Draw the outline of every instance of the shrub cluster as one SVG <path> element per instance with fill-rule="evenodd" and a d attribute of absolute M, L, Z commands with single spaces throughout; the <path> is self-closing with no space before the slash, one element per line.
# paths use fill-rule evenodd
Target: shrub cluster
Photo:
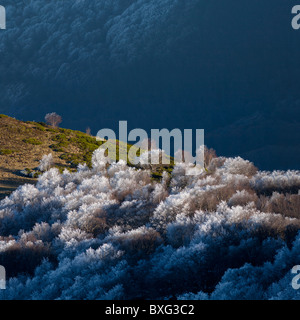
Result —
<path fill-rule="evenodd" d="M 36 185 L 24 185 L 0 202 L 0 263 L 7 268 L 8 278 L 7 289 L 0 291 L 0 299 L 167 299 L 171 298 L 184 299 L 299 299 L 299 293 L 290 286 L 292 266 L 299 264 L 300 249 L 299 171 L 275 172 L 260 172 L 250 162 L 240 158 L 221 158 L 211 157 L 206 169 L 194 176 L 184 174 L 192 167 L 183 163 L 176 164 L 172 174 L 162 173 L 162 179 L 153 181 L 150 170 L 130 167 L 124 161 L 108 164 L 103 150 L 97 149 L 92 155 L 90 168 L 86 165 L 79 165 L 77 171 L 73 173 L 52 168 L 41 175 Z"/>

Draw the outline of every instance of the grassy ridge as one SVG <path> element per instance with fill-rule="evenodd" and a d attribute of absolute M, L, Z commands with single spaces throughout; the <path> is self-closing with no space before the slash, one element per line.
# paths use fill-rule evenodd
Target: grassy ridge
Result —
<path fill-rule="evenodd" d="M 79 163 L 85 163 L 90 167 L 93 152 L 101 146 L 105 141 L 97 140 L 96 137 L 89 135 L 80 131 L 62 128 L 54 128 L 42 122 L 26 121 L 22 121 L 0 114 L 0 198 L 11 192 L 11 184 L 15 187 L 26 182 L 33 182 L 36 180 L 20 178 L 19 173 L 22 170 L 34 170 L 39 164 L 40 159 L 46 154 L 52 153 L 54 160 L 54 166 L 58 168 L 61 172 L 65 169 L 75 171 Z M 135 152 L 138 156 L 145 151 L 129 144 L 116 140 L 116 160 L 120 160 L 120 155 L 124 160 L 124 154 L 128 154 L 129 149 L 133 147 Z M 172 166 L 163 166 L 157 165 L 152 168 L 152 172 L 153 178 L 160 178 L 163 171 L 165 170 L 169 172 L 172 170 Z M 127 157 L 128 164 L 132 165 L 133 159 Z M 107 144 L 113 146 L 113 140 Z M 170 162 L 173 163 L 173 158 Z"/>

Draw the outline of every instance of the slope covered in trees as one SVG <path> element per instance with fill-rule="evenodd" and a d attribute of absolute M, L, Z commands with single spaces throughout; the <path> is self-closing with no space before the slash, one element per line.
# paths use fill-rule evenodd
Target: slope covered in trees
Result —
<path fill-rule="evenodd" d="M 80 164 L 76 173 L 65 170 L 62 174 L 54 167 L 40 176 L 36 185 L 24 185 L 0 202 L 0 263 L 6 267 L 8 278 L 7 289 L 0 291 L 0 299 L 167 299 L 171 298 L 184 299 L 300 299 L 300 294 L 291 287 L 292 266 L 299 264 L 300 244 L 300 216 L 299 207 L 300 171 L 259 172 L 252 163 L 241 158 L 226 158 L 220 157 L 212 159 L 206 171 L 197 176 L 185 176 L 187 164 L 178 163 L 171 174 L 164 172 L 160 181 L 151 179 L 150 170 L 132 168 L 122 161 L 108 165 L 102 150 L 98 149 L 92 156 L 92 169 Z"/>

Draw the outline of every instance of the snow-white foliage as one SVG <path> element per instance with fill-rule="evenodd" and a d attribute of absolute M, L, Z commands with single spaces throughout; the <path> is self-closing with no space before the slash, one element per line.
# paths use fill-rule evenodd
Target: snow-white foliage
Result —
<path fill-rule="evenodd" d="M 260 192 L 271 190 L 283 190 L 296 189 L 300 189 L 300 171 L 289 170 L 287 171 L 258 172 L 256 176 L 251 180 L 251 183 L 254 188 Z"/>
<path fill-rule="evenodd" d="M 171 176 L 165 172 L 160 182 L 151 180 L 150 171 L 128 167 L 124 161 L 108 164 L 102 149 L 98 149 L 92 157 L 93 169 L 81 164 L 75 174 L 66 171 L 61 174 L 54 167 L 41 175 L 36 185 L 24 185 L 0 202 L 0 264 L 7 267 L 7 289 L 0 291 L 0 299 L 165 299 L 172 296 L 183 299 L 300 299 L 300 293 L 291 287 L 292 267 L 300 263 L 300 216 L 299 207 L 295 207 L 292 218 L 284 212 L 271 212 L 263 209 L 286 198 L 281 192 L 287 189 L 293 192 L 293 201 L 297 204 L 300 175 L 299 171 L 277 172 L 256 172 L 253 164 L 240 158 L 219 158 L 205 171 L 198 175 L 189 176 L 185 174 L 188 164 L 180 163 L 176 165 Z M 266 193 L 271 189 L 273 193 Z"/>
<path fill-rule="evenodd" d="M 50 152 L 48 155 L 44 155 L 42 159 L 41 158 L 40 163 L 38 167 L 38 170 L 42 171 L 46 171 L 50 169 L 53 164 L 53 156 Z"/>
<path fill-rule="evenodd" d="M 256 194 L 250 193 L 248 191 L 244 190 L 240 191 L 237 191 L 228 201 L 229 206 L 245 205 L 253 201 L 255 201 L 254 202 L 258 200 L 258 198 Z"/>
<path fill-rule="evenodd" d="M 98 170 L 101 171 L 105 170 L 106 166 L 110 159 L 109 158 L 105 156 L 105 149 L 98 148 L 93 154 L 92 159 L 92 165 L 94 169 L 94 170 Z"/>

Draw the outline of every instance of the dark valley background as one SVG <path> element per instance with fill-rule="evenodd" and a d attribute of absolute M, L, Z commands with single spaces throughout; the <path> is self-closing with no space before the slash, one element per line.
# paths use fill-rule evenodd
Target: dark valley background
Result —
<path fill-rule="evenodd" d="M 0 33 L 0 97 L 0 112 L 24 120 L 43 121 L 45 113 L 55 111 L 63 116 L 63 127 L 84 131 L 88 125 L 94 134 L 103 127 L 117 130 L 119 120 L 128 120 L 130 128 L 142 128 L 148 131 L 152 128 L 205 128 L 206 144 L 216 150 L 218 154 L 226 156 L 238 155 L 255 162 L 260 169 L 299 169 L 300 151 L 299 143 L 300 99 L 298 78 L 299 68 L 300 31 L 293 30 L 291 26 L 291 8 L 298 2 L 281 0 L 249 1 L 243 0 L 211 1 L 197 0 L 177 1 L 169 0 L 137 1 L 130 0 L 102 1 L 49 1 L 41 0 L 29 1 L 17 0 L 13 2 L 4 0 L 0 3 L 7 8 L 7 30 Z"/>

